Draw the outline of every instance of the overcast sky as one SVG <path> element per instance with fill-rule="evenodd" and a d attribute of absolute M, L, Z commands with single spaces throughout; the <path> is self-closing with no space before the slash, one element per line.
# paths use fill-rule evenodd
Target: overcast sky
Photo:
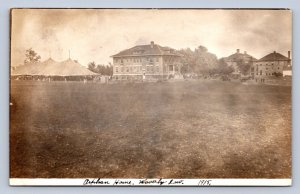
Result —
<path fill-rule="evenodd" d="M 151 40 L 162 46 L 168 46 L 177 49 L 188 47 L 194 49 L 200 45 L 207 47 L 209 51 L 217 55 L 218 58 L 224 57 L 234 53 L 238 47 L 242 52 L 246 51 L 251 55 L 258 59 L 271 52 L 276 51 L 286 55 L 288 50 L 291 50 L 291 12 L 286 10 L 171 10 L 132 10 L 124 9 L 120 10 L 88 9 L 30 9 L 13 10 L 12 19 L 12 43 L 11 47 L 12 65 L 16 65 L 23 64 L 26 49 L 32 48 L 45 60 L 49 58 L 50 54 L 53 59 L 60 61 L 67 59 L 69 50 L 71 51 L 71 58 L 78 60 L 83 66 L 94 60 L 97 64 L 107 64 L 112 61 L 111 56 L 125 49 L 141 44 L 149 44 Z"/>

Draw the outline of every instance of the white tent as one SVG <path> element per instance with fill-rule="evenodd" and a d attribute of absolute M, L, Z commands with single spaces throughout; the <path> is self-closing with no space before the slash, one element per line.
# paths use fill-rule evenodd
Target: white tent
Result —
<path fill-rule="evenodd" d="M 12 75 L 39 75 L 40 69 L 41 69 L 40 64 L 41 63 L 28 63 L 30 64 L 22 65 L 17 67 L 13 70 L 11 72 Z"/>
<path fill-rule="evenodd" d="M 18 67 L 15 67 L 17 68 L 10 73 L 13 75 L 34 75 L 55 76 L 82 76 L 93 75 L 97 75 L 97 74 L 89 70 L 85 67 L 81 65 L 77 62 L 71 59 L 66 60 L 61 62 L 57 62 L 50 58 L 47 60 L 42 62 L 23 65 Z"/>

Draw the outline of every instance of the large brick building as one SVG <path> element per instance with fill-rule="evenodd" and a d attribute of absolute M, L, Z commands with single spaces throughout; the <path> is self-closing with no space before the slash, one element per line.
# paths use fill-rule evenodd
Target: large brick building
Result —
<path fill-rule="evenodd" d="M 167 47 L 163 47 L 156 44 L 152 41 L 149 45 L 140 45 L 124 50 L 117 54 L 112 56 L 113 60 L 113 78 L 117 80 L 128 80 L 151 79 L 163 79 L 177 77 L 181 76 L 180 72 L 181 66 L 180 59 L 181 55 L 177 53 L 174 49 Z"/>
<path fill-rule="evenodd" d="M 274 52 L 267 55 L 263 57 L 254 63 L 254 67 L 255 77 L 256 82 L 264 82 L 264 80 L 269 78 L 273 76 L 282 76 L 283 74 L 284 69 L 291 69 L 291 67 L 290 50 L 288 53 L 288 57 L 287 57 L 275 51 Z"/>

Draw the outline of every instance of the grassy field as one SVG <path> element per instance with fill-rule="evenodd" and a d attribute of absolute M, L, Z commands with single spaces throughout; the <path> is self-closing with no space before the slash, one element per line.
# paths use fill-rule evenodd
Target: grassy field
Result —
<path fill-rule="evenodd" d="M 134 83 L 103 85 L 98 83 L 66 82 L 46 82 L 12 81 L 11 86 L 10 140 L 10 177 L 47 178 L 80 178 L 84 177 L 115 178 L 262 178 L 287 178 L 291 176 L 291 86 L 245 85 L 238 83 L 214 81 L 204 81 L 149 83 Z"/>

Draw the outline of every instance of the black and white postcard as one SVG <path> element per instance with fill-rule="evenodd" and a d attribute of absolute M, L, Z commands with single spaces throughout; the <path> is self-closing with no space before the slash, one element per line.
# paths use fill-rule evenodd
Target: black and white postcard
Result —
<path fill-rule="evenodd" d="M 288 9 L 27 9 L 11 9 L 10 117 L 10 185 L 142 186 L 241 186 L 245 185 L 266 186 L 288 186 L 292 184 L 291 169 L 291 131 L 292 105 L 291 101 L 292 75 L 292 12 Z"/>

